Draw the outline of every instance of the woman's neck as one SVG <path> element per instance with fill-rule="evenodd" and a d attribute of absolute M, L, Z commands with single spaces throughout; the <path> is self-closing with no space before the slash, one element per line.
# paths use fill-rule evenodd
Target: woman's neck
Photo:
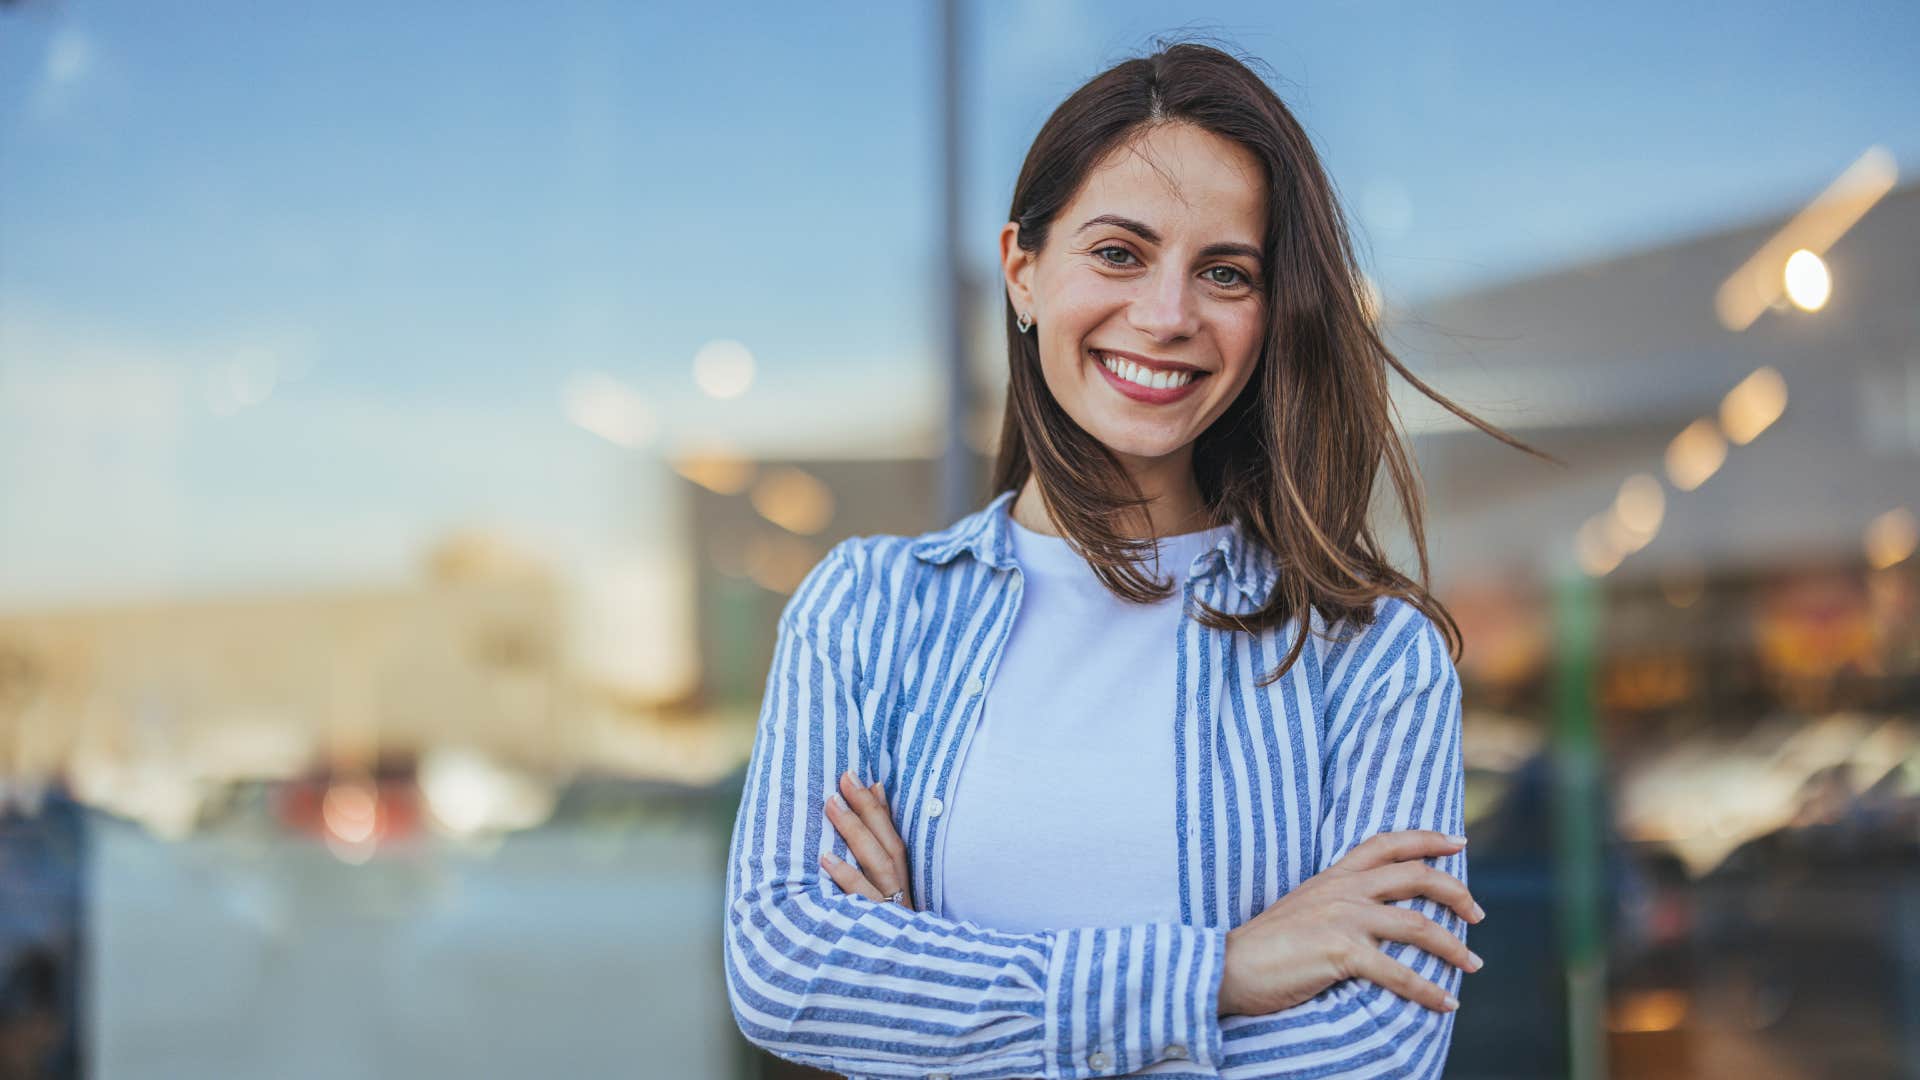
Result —
<path fill-rule="evenodd" d="M 1153 500 L 1146 506 L 1149 522 L 1145 533 L 1129 533 L 1127 538 L 1156 538 L 1184 534 L 1206 528 L 1207 510 L 1198 493 L 1197 487 L 1189 482 L 1186 489 L 1175 493 L 1157 493 L 1142 481 L 1143 490 Z M 1013 519 L 1028 530 L 1045 535 L 1058 537 L 1062 534 L 1045 505 L 1036 476 L 1031 472 L 1009 511 Z"/>

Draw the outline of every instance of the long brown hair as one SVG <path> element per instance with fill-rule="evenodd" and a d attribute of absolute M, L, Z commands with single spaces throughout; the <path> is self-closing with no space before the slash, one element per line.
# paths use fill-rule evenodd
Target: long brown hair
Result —
<path fill-rule="evenodd" d="M 1259 684 L 1273 683 L 1297 661 L 1316 608 L 1328 623 L 1370 624 L 1377 598 L 1401 595 L 1440 626 L 1456 660 L 1464 648 L 1458 625 L 1430 591 L 1420 488 L 1387 386 L 1389 366 L 1425 395 L 1487 434 L 1535 456 L 1557 461 L 1466 412 L 1410 373 L 1384 344 L 1376 328 L 1341 208 L 1308 136 L 1274 91 L 1240 60 L 1212 46 L 1184 41 L 1118 64 L 1081 86 L 1052 113 L 1032 143 L 1016 183 L 1009 212 L 1023 250 L 1036 254 L 1044 247 L 1054 218 L 1072 199 L 1093 167 L 1129 139 L 1161 123 L 1189 123 L 1243 146 L 1264 165 L 1269 207 L 1265 254 L 1268 322 L 1265 344 L 1247 387 L 1194 443 L 1194 474 L 1212 526 L 1240 519 L 1246 540 L 1266 546 L 1283 568 L 1273 590 L 1255 612 L 1233 615 L 1202 603 L 1197 619 L 1214 629 L 1260 632 L 1301 616 L 1300 631 L 1278 668 Z M 1037 337 L 1020 332 L 1010 299 L 1005 312 L 1011 378 L 994 476 L 994 490 L 1020 489 L 1034 472 L 1049 514 L 1110 590 L 1131 602 L 1165 599 L 1175 585 L 1146 577 L 1137 560 L 1151 553 L 1154 540 L 1125 538 L 1114 526 L 1149 502 L 1111 450 L 1077 425 L 1054 400 L 1043 379 Z M 1384 462 L 1419 557 L 1419 580 L 1412 580 L 1391 565 L 1367 520 L 1376 476 Z"/>

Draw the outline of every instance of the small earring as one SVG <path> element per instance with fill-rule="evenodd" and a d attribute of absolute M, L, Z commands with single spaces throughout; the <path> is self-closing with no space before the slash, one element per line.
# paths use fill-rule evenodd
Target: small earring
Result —
<path fill-rule="evenodd" d="M 1033 324 L 1033 319 L 1030 313 L 1023 312 L 1018 316 L 1017 324 L 1019 331 L 1024 334 L 1029 331 Z"/>

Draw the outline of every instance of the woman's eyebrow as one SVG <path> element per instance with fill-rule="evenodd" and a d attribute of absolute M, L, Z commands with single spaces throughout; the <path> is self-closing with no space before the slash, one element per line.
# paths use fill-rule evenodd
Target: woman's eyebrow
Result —
<path fill-rule="evenodd" d="M 1147 242 L 1158 245 L 1161 241 L 1161 235 L 1148 224 L 1116 214 L 1103 214 L 1090 219 L 1076 230 L 1075 236 L 1097 226 L 1109 226 L 1121 228 L 1134 233 Z M 1202 249 L 1199 254 L 1204 258 L 1237 255 L 1253 259 L 1257 265 L 1262 263 L 1262 253 L 1258 247 L 1236 242 L 1217 242 Z"/>

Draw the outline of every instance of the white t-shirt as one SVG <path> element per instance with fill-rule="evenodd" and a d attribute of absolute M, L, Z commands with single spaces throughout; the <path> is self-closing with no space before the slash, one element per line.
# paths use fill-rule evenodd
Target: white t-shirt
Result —
<path fill-rule="evenodd" d="M 1180 918 L 1175 790 L 1176 641 L 1186 580 L 1194 557 L 1218 544 L 1231 525 L 1159 539 L 1158 561 L 1143 564 L 1150 576 L 1174 580 L 1168 598 L 1145 606 L 1114 596 L 1064 539 L 1034 532 L 1009 518 L 1013 553 L 1024 578 L 1019 611 L 947 804 L 941 864 L 945 916 L 1011 932 Z M 1062 866 L 1073 869 L 1069 886 L 1062 888 Z"/>

